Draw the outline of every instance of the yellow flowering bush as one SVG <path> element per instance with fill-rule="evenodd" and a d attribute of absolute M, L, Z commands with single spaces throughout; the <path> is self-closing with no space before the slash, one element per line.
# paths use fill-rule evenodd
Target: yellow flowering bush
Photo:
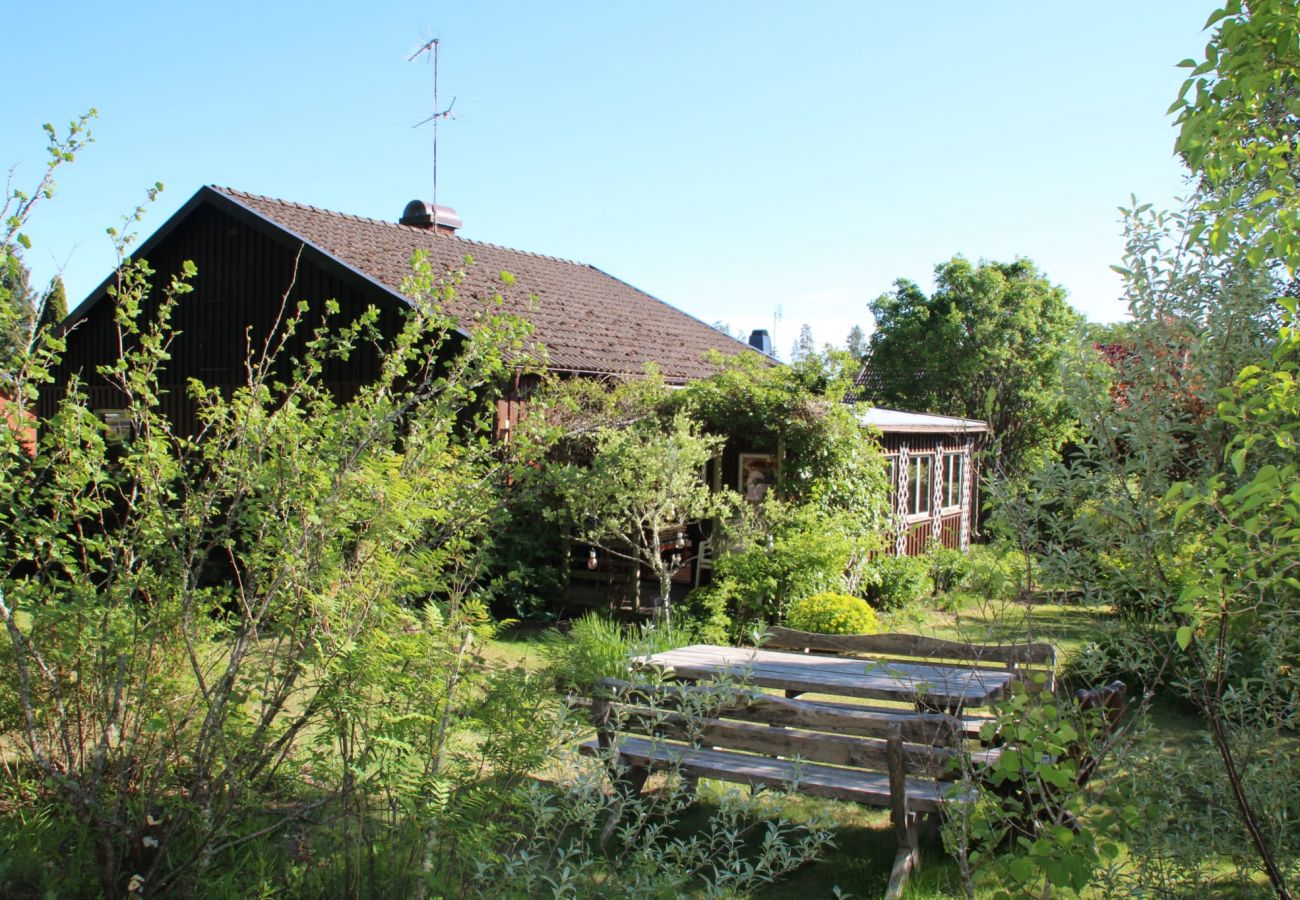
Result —
<path fill-rule="evenodd" d="M 873 634 L 879 632 L 879 625 L 874 610 L 865 600 L 845 594 L 833 592 L 823 592 L 794 601 L 790 606 L 786 618 L 786 625 L 792 629 L 825 634 Z"/>

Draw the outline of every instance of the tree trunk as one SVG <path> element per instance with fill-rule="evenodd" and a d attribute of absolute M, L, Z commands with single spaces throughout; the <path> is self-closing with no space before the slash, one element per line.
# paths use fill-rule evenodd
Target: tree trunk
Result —
<path fill-rule="evenodd" d="M 659 595 L 656 602 L 654 619 L 656 626 L 671 627 L 671 573 L 661 559 L 658 569 Z"/>

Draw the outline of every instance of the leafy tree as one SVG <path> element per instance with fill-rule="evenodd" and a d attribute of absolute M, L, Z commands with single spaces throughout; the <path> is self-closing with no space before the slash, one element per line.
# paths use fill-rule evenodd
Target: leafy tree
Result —
<path fill-rule="evenodd" d="M 1300 193 L 1297 189 L 1300 162 L 1296 157 L 1296 136 L 1300 115 L 1300 46 L 1295 39 L 1300 8 L 1294 0 L 1268 0 L 1248 3 L 1232 0 L 1209 16 L 1205 28 L 1214 30 L 1202 60 L 1186 59 L 1178 65 L 1191 71 L 1169 112 L 1176 112 L 1179 133 L 1176 146 L 1194 175 L 1202 180 L 1206 208 L 1211 214 L 1204 224 L 1212 250 L 1224 251 L 1234 239 L 1245 236 L 1254 244 L 1248 252 L 1251 265 L 1281 264 L 1294 273 L 1300 260 Z"/>
<path fill-rule="evenodd" d="M 606 427 L 597 434 L 590 463 L 557 465 L 550 474 L 564 505 L 558 515 L 567 522 L 573 539 L 602 548 L 606 552 L 647 567 L 655 575 L 659 590 L 655 605 L 655 620 L 670 625 L 671 577 L 685 560 L 682 550 L 668 544 L 668 535 L 692 522 L 724 514 L 734 503 L 727 493 L 713 493 L 702 477 L 705 465 L 715 454 L 722 440 L 700 434 L 692 421 L 680 414 L 663 424 L 650 416 L 621 427 Z"/>
<path fill-rule="evenodd" d="M 1128 620 L 1082 656 L 1112 672 L 1142 681 L 1147 698 L 1162 690 L 1176 693 L 1195 710 L 1204 728 L 1206 746 L 1174 754 L 1133 752 L 1120 804 L 1143 812 L 1125 826 L 1133 861 L 1130 885 L 1144 893 L 1184 893 L 1202 881 L 1207 866 L 1231 860 L 1242 884 L 1264 873 L 1277 897 L 1289 897 L 1300 870 L 1295 830 L 1297 771 L 1286 750 L 1297 721 L 1295 660 L 1300 657 L 1300 582 L 1296 578 L 1295 434 L 1300 433 L 1295 300 L 1282 295 L 1300 260 L 1295 225 L 1300 208 L 1294 170 L 1295 99 L 1300 81 L 1300 8 L 1285 1 L 1227 5 L 1209 18 L 1214 33 L 1173 108 L 1180 116 L 1179 148 L 1201 187 L 1192 208 L 1181 214 L 1161 214 L 1139 205 L 1128 211 L 1128 251 L 1121 269 L 1133 321 L 1117 354 L 1105 361 L 1083 355 L 1071 393 L 1081 426 L 1073 458 L 1043 469 L 1020 495 L 1000 498 L 1005 524 L 1034 553 L 1042 577 L 1118 607 Z M 1203 784 L 1194 806 L 1171 803 L 1161 784 Z"/>
<path fill-rule="evenodd" d="M 866 358 L 869 346 L 869 344 L 865 333 L 861 326 L 854 325 L 847 336 L 847 349 L 850 355 L 856 360 L 860 361 Z"/>
<path fill-rule="evenodd" d="M 995 469 L 1012 476 L 1024 472 L 1037 455 L 1055 449 L 1068 435 L 1071 422 L 1061 383 L 1060 365 L 1074 345 L 1079 318 L 1067 303 L 1064 289 L 1052 285 L 1028 259 L 1009 263 L 983 262 L 975 266 L 959 256 L 936 267 L 936 288 L 929 297 L 913 282 L 903 279 L 870 305 L 877 325 L 870 342 L 870 402 L 936 413 L 988 419 L 996 440 Z"/>

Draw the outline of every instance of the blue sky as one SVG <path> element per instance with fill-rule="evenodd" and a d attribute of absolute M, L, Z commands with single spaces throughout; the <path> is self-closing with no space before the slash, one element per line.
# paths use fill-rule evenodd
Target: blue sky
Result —
<path fill-rule="evenodd" d="M 934 265 L 950 257 L 1034 260 L 1091 320 L 1122 318 L 1118 278 L 1107 268 L 1123 253 L 1118 209 L 1132 195 L 1166 207 L 1185 191 L 1166 111 L 1181 82 L 1178 60 L 1199 54 L 1212 1 L 1170 0 L 1078 4 L 819 2 L 498 3 L 356 2 L 91 3 L 19 3 L 5 13 L 9 86 L 0 96 L 0 165 L 14 166 L 16 187 L 35 184 L 43 161 L 41 122 L 62 123 L 90 105 L 99 108 L 95 143 L 59 179 L 59 195 L 36 214 L 29 263 L 41 282 L 62 269 L 74 305 L 108 273 L 114 261 L 104 229 L 136 205 L 155 180 L 168 187 L 142 226 L 149 233 L 206 182 L 394 221 L 408 199 L 432 196 L 431 130 L 411 126 L 432 112 L 432 67 L 405 60 L 425 38 L 441 38 L 441 98 L 456 105 L 440 136 L 439 200 L 460 212 L 465 237 L 591 263 L 709 322 L 721 320 L 742 331 L 775 325 L 777 349 L 786 354 L 803 322 L 820 342 L 842 343 L 853 323 L 871 326 L 867 304 L 902 276 L 929 286 Z"/>

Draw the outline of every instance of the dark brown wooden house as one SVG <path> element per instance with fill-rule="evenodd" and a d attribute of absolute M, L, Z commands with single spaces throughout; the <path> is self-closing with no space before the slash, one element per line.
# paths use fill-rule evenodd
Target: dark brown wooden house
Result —
<path fill-rule="evenodd" d="M 199 273 L 172 317 L 176 332 L 162 382 L 164 409 L 181 433 L 193 434 L 198 427 L 185 385 L 194 378 L 211 387 L 233 388 L 243 383 L 248 346 L 260 347 L 280 321 L 281 311 L 306 301 L 318 316 L 326 301 L 338 302 L 340 322 L 350 322 L 372 305 L 378 310 L 382 329 L 395 335 L 408 300 L 401 290 L 417 250 L 426 253 L 435 271 L 457 279 L 457 294 L 446 307 L 469 328 L 485 303 L 500 294 L 503 310 L 531 320 L 550 371 L 588 377 L 640 376 L 653 363 L 670 385 L 713 375 L 709 350 L 732 356 L 754 348 L 592 266 L 465 239 L 456 233 L 461 223 L 453 211 L 413 201 L 397 223 L 365 218 L 219 187 L 204 187 L 137 249 L 135 256 L 149 261 L 158 289 L 191 260 Z M 872 409 L 863 422 L 879 429 L 894 462 L 899 553 L 920 553 L 931 538 L 965 549 L 976 505 L 972 455 L 984 423 Z M 71 375 L 80 375 L 93 407 L 111 425 L 122 420 L 122 400 L 95 370 L 116 360 L 119 351 L 109 277 L 67 319 L 67 349 L 56 382 L 40 395 L 39 415 L 51 415 Z M 585 550 L 572 558 L 569 599 L 585 594 L 590 602 L 635 608 L 640 594 L 636 568 L 601 557 L 592 570 Z M 712 484 L 756 495 L 773 483 L 779 448 L 744 448 L 732 444 L 707 474 Z M 347 361 L 331 360 L 323 376 L 342 398 L 377 376 L 379 361 L 375 349 L 363 344 Z M 531 382 L 517 376 L 497 402 L 496 432 L 501 438 L 517 423 Z M 700 579 L 698 568 L 687 564 L 677 576 L 683 591 Z M 685 560 L 697 554 L 691 541 L 681 549 Z"/>
<path fill-rule="evenodd" d="M 472 328 L 473 314 L 497 293 L 504 299 L 502 310 L 530 319 L 551 371 L 593 376 L 639 375 L 653 362 L 669 383 L 684 383 L 716 371 L 705 359 L 708 350 L 735 355 L 749 346 L 593 266 L 465 239 L 455 233 L 460 222 L 451 209 L 434 209 L 418 200 L 408 205 L 399 223 L 365 218 L 219 187 L 203 187 L 137 250 L 164 283 L 189 259 L 198 267 L 192 293 L 184 297 L 172 319 L 177 330 L 164 380 L 166 411 L 182 433 L 194 433 L 196 424 L 184 387 L 191 377 L 215 387 L 242 384 L 248 340 L 258 347 L 275 326 L 286 295 L 291 309 L 302 299 L 323 308 L 325 300 L 338 301 L 341 321 L 348 323 L 373 304 L 387 333 L 394 334 L 407 299 L 401 291 L 416 251 L 426 252 L 436 273 L 464 273 L 448 311 Z M 92 404 L 109 422 L 122 403 L 94 370 L 118 357 L 109 277 L 69 317 L 68 345 L 57 386 L 42 395 L 40 414 L 51 413 L 69 376 L 78 372 L 87 385 Z M 378 373 L 375 350 L 363 347 L 347 361 L 335 361 L 325 373 L 326 381 L 344 397 Z M 509 385 L 498 407 L 497 432 L 507 431 L 518 419 L 521 395 L 528 385 Z"/>

